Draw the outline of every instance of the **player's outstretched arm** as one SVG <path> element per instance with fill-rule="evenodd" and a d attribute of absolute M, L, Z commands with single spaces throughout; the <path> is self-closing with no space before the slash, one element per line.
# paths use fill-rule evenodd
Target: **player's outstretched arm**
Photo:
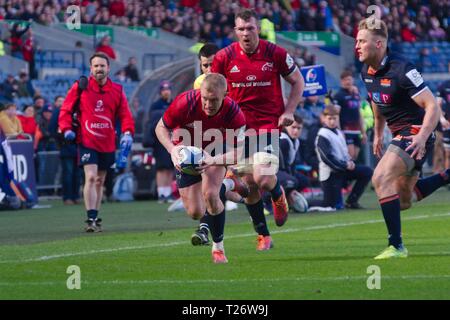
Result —
<path fill-rule="evenodd" d="M 292 124 L 294 120 L 293 115 L 300 101 L 303 94 L 304 84 L 304 79 L 297 67 L 294 71 L 284 78 L 291 86 L 291 90 L 286 104 L 284 113 L 280 116 L 278 126 L 288 126 Z"/>

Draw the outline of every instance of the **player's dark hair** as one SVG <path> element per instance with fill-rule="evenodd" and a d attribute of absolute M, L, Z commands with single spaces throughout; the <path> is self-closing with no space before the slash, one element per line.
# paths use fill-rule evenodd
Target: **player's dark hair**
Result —
<path fill-rule="evenodd" d="M 258 21 L 258 17 L 255 11 L 251 9 L 241 9 L 235 16 L 235 20 L 239 18 L 247 22 L 253 17 L 254 18 Z"/>
<path fill-rule="evenodd" d="M 109 57 L 105 54 L 101 52 L 97 52 L 95 53 L 90 57 L 89 62 L 90 60 L 90 65 L 92 65 L 92 60 L 97 57 L 97 58 L 101 58 L 106 60 L 107 62 L 108 67 L 110 64 Z"/>
<path fill-rule="evenodd" d="M 199 51 L 198 56 L 198 58 L 203 57 L 207 58 L 211 56 L 216 54 L 219 50 L 219 48 L 216 44 L 212 43 L 205 43 Z"/>
<path fill-rule="evenodd" d="M 352 71 L 348 70 L 345 70 L 341 73 L 340 78 L 341 79 L 343 79 L 348 77 L 351 76 L 353 77 L 353 75 Z"/>
<path fill-rule="evenodd" d="M 360 22 L 358 26 L 358 30 L 367 30 L 371 33 L 375 35 L 377 35 L 385 39 L 389 38 L 388 37 L 388 31 L 386 23 L 380 19 L 374 17 L 370 17 L 360 21 Z"/>

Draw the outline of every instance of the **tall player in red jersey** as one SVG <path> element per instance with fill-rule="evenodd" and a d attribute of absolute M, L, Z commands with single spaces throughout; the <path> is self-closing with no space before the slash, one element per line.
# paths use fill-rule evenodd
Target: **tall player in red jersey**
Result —
<path fill-rule="evenodd" d="M 259 38 L 260 27 L 255 11 L 244 9 L 235 16 L 235 30 L 238 40 L 217 53 L 213 61 L 212 72 L 222 73 L 227 78 L 228 86 L 228 96 L 239 104 L 246 118 L 247 128 L 254 133 L 247 133 L 244 156 L 252 163 L 251 171 L 247 171 L 243 179 L 249 185 L 250 194 L 245 201 L 256 231 L 258 235 L 258 250 L 269 250 L 272 246 L 272 241 L 267 225 L 263 210 L 263 204 L 260 194 L 260 189 L 271 192 L 275 221 L 278 226 L 282 226 L 287 219 L 288 210 L 285 195 L 277 180 L 276 174 L 278 159 L 279 130 L 281 126 L 288 126 L 293 123 L 293 115 L 302 95 L 304 84 L 303 78 L 292 58 L 283 48 Z M 280 75 L 292 86 L 285 106 L 283 100 Z M 265 170 L 270 164 L 275 165 L 275 170 Z"/>
<path fill-rule="evenodd" d="M 227 84 L 225 78 L 221 74 L 213 73 L 205 76 L 200 90 L 190 90 L 179 95 L 168 108 L 159 122 L 155 131 L 159 140 L 171 155 L 173 162 L 177 169 L 176 179 L 182 201 L 187 212 L 193 219 L 200 219 L 206 213 L 210 216 L 209 225 L 213 240 L 212 256 L 214 263 L 226 263 L 227 259 L 224 252 L 223 241 L 225 218 L 225 209 L 224 205 L 227 186 L 222 183 L 226 170 L 226 165 L 236 163 L 240 145 L 244 143 L 245 118 L 238 105 L 230 98 L 226 96 Z M 194 145 L 209 151 L 211 143 L 216 146 L 209 156 L 208 152 L 197 175 L 185 174 L 179 170 L 180 156 L 180 150 L 185 146 Z M 227 152 L 223 148 L 224 144 L 230 140 L 229 131 L 225 129 L 232 129 L 232 150 Z M 210 135 L 216 138 L 212 141 L 208 139 Z"/>

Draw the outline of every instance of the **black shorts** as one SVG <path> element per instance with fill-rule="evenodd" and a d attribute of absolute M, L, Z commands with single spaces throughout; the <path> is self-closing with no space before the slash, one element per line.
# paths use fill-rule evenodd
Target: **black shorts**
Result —
<path fill-rule="evenodd" d="M 444 130 L 443 133 L 443 145 L 445 149 L 450 149 L 450 129 L 448 130 Z"/>
<path fill-rule="evenodd" d="M 410 156 L 414 150 L 410 150 L 406 151 L 406 148 L 411 144 L 411 140 L 404 139 L 404 136 L 398 135 L 393 138 L 389 145 L 388 150 L 397 154 L 400 156 L 407 166 L 408 174 L 411 175 L 417 175 L 422 169 L 423 165 L 427 159 L 430 152 L 432 152 L 433 146 L 436 138 L 434 131 L 430 136 L 426 142 L 426 151 L 424 156 L 419 160 L 411 158 Z"/>
<path fill-rule="evenodd" d="M 188 187 L 202 181 L 202 176 L 200 175 L 192 175 L 186 174 L 177 170 L 176 171 L 176 182 L 177 186 L 179 189 Z"/>
<path fill-rule="evenodd" d="M 153 151 L 154 156 L 155 160 L 155 167 L 157 171 L 167 169 L 165 170 L 170 170 L 174 168 L 174 166 L 172 162 L 170 154 L 167 151 L 163 146 L 159 147 L 155 147 Z"/>
<path fill-rule="evenodd" d="M 361 138 L 359 133 L 345 133 L 346 144 L 349 145 L 355 145 L 355 146 L 360 148 L 361 146 Z"/>
<path fill-rule="evenodd" d="M 107 171 L 115 162 L 115 152 L 99 152 L 95 150 L 79 145 L 78 152 L 79 157 L 78 158 L 78 162 L 81 167 L 88 164 L 98 164 L 98 171 Z"/>

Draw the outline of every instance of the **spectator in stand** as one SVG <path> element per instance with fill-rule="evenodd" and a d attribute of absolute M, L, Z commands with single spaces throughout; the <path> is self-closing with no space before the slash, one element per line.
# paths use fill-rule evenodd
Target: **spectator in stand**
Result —
<path fill-rule="evenodd" d="M 429 72 L 429 70 L 432 66 L 432 63 L 430 57 L 430 52 L 428 48 L 423 48 L 420 50 L 419 59 L 417 65 L 418 68 L 420 72 Z"/>
<path fill-rule="evenodd" d="M 123 0 L 112 0 L 110 4 L 109 5 L 109 11 L 112 16 L 121 17 L 123 17 L 125 14 L 125 4 Z"/>
<path fill-rule="evenodd" d="M 446 32 L 440 27 L 440 23 L 438 19 L 435 17 L 431 17 L 430 24 L 431 24 L 431 28 L 428 33 L 429 37 L 430 35 L 431 40 L 435 40 L 442 41 L 446 39 Z"/>
<path fill-rule="evenodd" d="M 62 198 L 64 205 L 71 205 L 78 204 L 80 193 L 80 189 L 81 171 L 78 165 L 77 156 L 77 148 L 76 144 L 65 141 L 64 137 L 58 125 L 58 120 L 61 108 L 65 98 L 61 96 L 57 96 L 54 101 L 53 110 L 49 125 L 49 131 L 51 135 L 57 143 L 58 148 L 60 151 L 60 157 L 62 170 L 62 174 L 61 178 L 62 182 Z"/>
<path fill-rule="evenodd" d="M 35 91 L 29 78 L 27 72 L 23 71 L 19 73 L 18 89 L 17 91 L 18 97 L 33 97 Z"/>
<path fill-rule="evenodd" d="M 115 60 L 117 59 L 117 56 L 115 50 L 111 47 L 110 43 L 111 41 L 111 37 L 107 35 L 102 38 L 99 45 L 97 46 L 96 51 L 97 52 L 102 52 L 106 54 L 110 59 Z"/>
<path fill-rule="evenodd" d="M 5 80 L 2 84 L 2 94 L 5 98 L 11 102 L 17 97 L 18 93 L 18 83 L 17 81 L 12 74 L 8 74 L 6 79 Z"/>
<path fill-rule="evenodd" d="M 35 60 L 36 44 L 34 40 L 33 33 L 31 28 L 29 28 L 26 34 L 26 39 L 22 48 L 23 58 L 27 63 L 28 61 L 28 72 L 30 76 L 31 79 L 37 79 L 37 72 L 35 66 Z"/>
<path fill-rule="evenodd" d="M 35 110 L 33 106 L 34 105 L 27 105 L 23 108 L 23 112 L 17 116 L 21 123 L 23 129 L 23 133 L 30 134 L 34 141 L 35 133 L 37 128 L 37 124 L 35 118 Z"/>
<path fill-rule="evenodd" d="M 52 116 L 53 108 L 51 105 L 45 105 L 42 109 L 41 116 L 37 122 L 38 127 L 37 128 L 35 136 L 35 149 L 37 152 L 42 151 L 57 151 L 57 146 L 55 138 L 52 135 L 49 128 L 50 124 L 50 120 Z"/>
<path fill-rule="evenodd" d="M 417 39 L 416 34 L 415 36 L 414 30 L 416 26 L 414 22 L 411 21 L 404 24 L 402 29 L 401 31 L 402 41 L 411 43 L 416 41 Z"/>
<path fill-rule="evenodd" d="M 14 57 L 21 59 L 23 59 L 23 44 L 22 37 L 30 28 L 30 24 L 27 24 L 26 28 L 21 29 L 20 25 L 18 22 L 14 22 L 10 30 L 10 35 L 11 55 Z"/>
<path fill-rule="evenodd" d="M 39 121 L 42 115 L 42 111 L 45 105 L 45 101 L 44 97 L 40 96 L 36 96 L 34 99 L 34 105 L 36 122 L 39 123 Z"/>
<path fill-rule="evenodd" d="M 17 116 L 17 109 L 15 103 L 10 103 L 4 104 L 0 103 L 0 131 L 7 136 L 14 135 L 18 134 L 23 132 L 22 126 L 20 121 Z"/>
<path fill-rule="evenodd" d="M 139 72 L 137 66 L 137 61 L 136 57 L 130 57 L 128 61 L 128 63 L 125 68 L 124 67 L 126 77 L 130 79 L 131 81 L 136 82 L 140 81 Z"/>

